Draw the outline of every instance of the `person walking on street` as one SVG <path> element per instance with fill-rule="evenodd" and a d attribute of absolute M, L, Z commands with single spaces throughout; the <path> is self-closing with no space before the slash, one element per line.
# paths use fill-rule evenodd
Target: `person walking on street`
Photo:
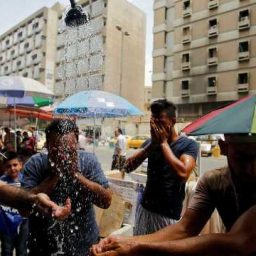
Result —
<path fill-rule="evenodd" d="M 111 170 L 116 170 L 114 169 L 121 170 L 122 170 L 126 160 L 126 139 L 121 129 L 120 128 L 116 128 L 114 134 L 116 138 L 116 142 L 113 155 L 112 160 Z"/>

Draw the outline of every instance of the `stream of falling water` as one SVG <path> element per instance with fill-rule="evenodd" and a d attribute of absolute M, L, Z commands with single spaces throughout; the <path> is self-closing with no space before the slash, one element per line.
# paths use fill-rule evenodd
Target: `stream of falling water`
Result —
<path fill-rule="evenodd" d="M 63 18 L 60 25 L 59 34 L 64 36 L 64 47 L 62 50 L 62 60 L 58 69 L 58 76 L 61 81 L 61 86 L 63 90 L 63 97 L 70 95 L 83 90 L 89 90 L 102 89 L 103 77 L 102 71 L 103 67 L 103 37 L 102 33 L 103 25 L 103 17 L 94 19 L 83 25 L 76 27 L 68 27 L 66 26 Z M 66 11 L 63 16 L 65 17 Z"/>

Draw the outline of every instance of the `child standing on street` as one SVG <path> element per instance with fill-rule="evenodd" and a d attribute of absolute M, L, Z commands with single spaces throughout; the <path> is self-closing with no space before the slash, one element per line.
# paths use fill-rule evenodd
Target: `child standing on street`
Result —
<path fill-rule="evenodd" d="M 0 226 L 1 248 L 1 256 L 12 256 L 15 248 L 17 256 L 27 256 L 27 247 L 28 225 L 28 219 L 22 217 L 17 210 L 9 207 L 4 206 L 0 206 Z M 4 165 L 5 174 L 0 178 L 0 180 L 14 186 L 20 187 L 20 182 L 22 178 L 21 169 L 22 171 L 23 164 L 21 160 L 18 155 L 14 152 L 5 152 Z"/>

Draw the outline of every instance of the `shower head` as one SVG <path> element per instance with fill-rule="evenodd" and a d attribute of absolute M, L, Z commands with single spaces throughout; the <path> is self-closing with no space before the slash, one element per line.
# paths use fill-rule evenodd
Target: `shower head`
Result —
<path fill-rule="evenodd" d="M 65 18 L 65 22 L 68 27 L 77 27 L 85 24 L 89 22 L 89 15 L 88 15 L 82 10 L 81 6 L 77 6 L 74 0 L 70 0 L 71 6 L 70 10 L 67 13 Z"/>

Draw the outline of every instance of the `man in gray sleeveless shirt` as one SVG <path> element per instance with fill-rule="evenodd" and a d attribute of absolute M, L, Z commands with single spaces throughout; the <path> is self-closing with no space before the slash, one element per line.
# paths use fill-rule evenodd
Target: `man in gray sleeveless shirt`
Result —
<path fill-rule="evenodd" d="M 167 227 L 150 235 L 127 238 L 113 238 L 111 237 L 101 241 L 99 245 L 94 246 L 93 251 L 95 255 L 105 256 L 132 255 L 226 255 L 256 255 L 256 158 L 256 136 L 242 135 L 225 135 L 225 142 L 220 140 L 220 146 L 223 154 L 227 155 L 228 163 L 228 167 L 207 172 L 199 181 L 193 198 L 189 206 L 181 220 L 176 224 Z M 210 217 L 216 207 L 221 217 L 226 228 L 226 233 L 202 235 L 198 235 Z"/>

